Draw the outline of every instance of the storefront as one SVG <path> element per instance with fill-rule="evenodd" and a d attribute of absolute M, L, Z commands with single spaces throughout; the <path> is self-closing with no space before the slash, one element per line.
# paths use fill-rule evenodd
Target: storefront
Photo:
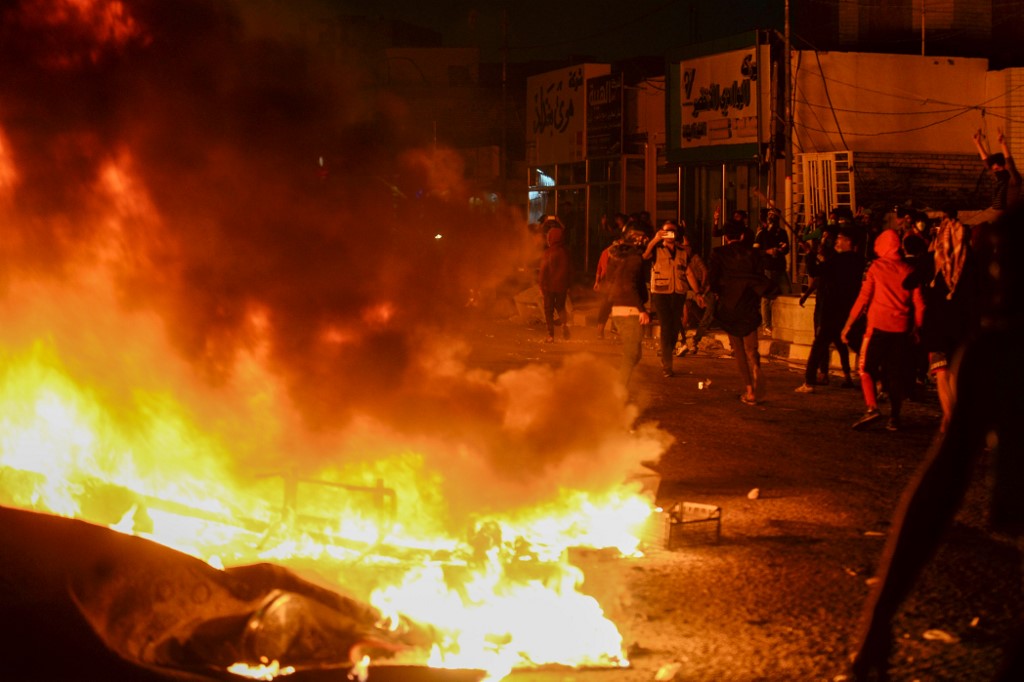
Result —
<path fill-rule="evenodd" d="M 771 200 L 787 214 L 788 204 L 785 194 L 785 174 L 779 152 L 783 147 L 782 93 L 778 92 L 779 59 L 774 55 L 772 46 L 759 31 L 724 40 L 698 45 L 670 56 L 667 63 L 666 86 L 666 162 L 679 169 L 679 191 L 680 211 L 705 253 L 713 246 L 712 215 L 719 208 L 724 221 L 740 210 L 747 214 L 752 228 L 756 229 L 760 210 Z"/>
<path fill-rule="evenodd" d="M 656 150 L 653 141 L 664 127 L 663 86 L 625 85 L 621 74 L 612 74 L 609 65 L 587 64 L 536 76 L 528 80 L 528 112 L 527 157 L 529 169 L 528 220 L 537 223 L 544 215 L 556 215 L 567 226 L 568 244 L 577 272 L 592 274 L 601 251 L 610 242 L 610 234 L 601 228 L 602 217 L 642 211 L 654 212 Z"/>

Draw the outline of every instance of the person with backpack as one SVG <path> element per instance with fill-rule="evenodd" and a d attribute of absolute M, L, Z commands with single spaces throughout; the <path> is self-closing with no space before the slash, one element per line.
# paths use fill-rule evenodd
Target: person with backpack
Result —
<path fill-rule="evenodd" d="M 647 309 L 648 296 L 647 283 L 647 269 L 643 258 L 647 237 L 641 227 L 632 225 L 627 228 L 622 237 L 609 248 L 605 279 L 607 296 L 611 306 L 611 318 L 618 331 L 623 347 L 623 354 L 620 366 L 620 382 L 627 387 L 634 368 L 640 361 L 642 354 L 643 328 L 651 322 Z"/>

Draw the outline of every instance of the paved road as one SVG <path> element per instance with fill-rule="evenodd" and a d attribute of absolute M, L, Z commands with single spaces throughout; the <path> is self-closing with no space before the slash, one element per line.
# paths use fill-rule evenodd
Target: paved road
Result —
<path fill-rule="evenodd" d="M 766 362 L 769 393 L 766 403 L 752 408 L 739 402 L 740 385 L 726 348 L 676 360 L 677 377 L 664 379 L 652 350 L 647 349 L 632 386 L 641 421 L 653 421 L 676 438 L 657 466 L 662 478 L 657 495 L 663 507 L 682 500 L 722 507 L 722 537 L 717 544 L 694 533 L 692 545 L 670 551 L 652 542 L 642 560 L 592 557 L 586 561 L 595 591 L 620 627 L 630 648 L 632 667 L 624 671 L 552 671 L 513 675 L 532 680 L 636 680 L 671 679 L 691 681 L 832 680 L 843 671 L 863 603 L 900 494 L 921 461 L 936 429 L 940 412 L 934 390 L 905 405 L 903 430 L 893 434 L 880 427 L 857 433 L 849 427 L 864 408 L 858 390 L 829 386 L 812 395 L 793 393 L 802 376 L 782 361 Z M 896 620 L 898 644 L 894 654 L 893 680 L 986 680 L 995 677 L 1022 606 L 1020 564 L 1016 547 L 994 537 L 986 528 L 987 471 L 982 467 L 953 528 Z M 575 328 L 572 340 L 544 344 L 542 330 L 503 320 L 487 322 L 476 336 L 473 363 L 497 372 L 532 362 L 559 364 L 573 353 L 589 353 L 615 364 L 621 348 L 611 341 L 599 341 L 592 330 Z M 949 642 L 924 637 L 927 631 L 941 631 L 957 641 Z"/>

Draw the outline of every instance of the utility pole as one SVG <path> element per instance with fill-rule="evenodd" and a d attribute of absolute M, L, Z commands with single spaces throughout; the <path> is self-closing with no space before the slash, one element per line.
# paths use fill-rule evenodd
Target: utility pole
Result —
<path fill-rule="evenodd" d="M 508 201 L 507 192 L 508 188 L 507 175 L 507 85 L 508 39 L 508 22 L 507 9 L 503 8 L 501 18 L 502 48 L 501 46 L 502 60 L 501 85 L 501 143 L 499 153 L 499 171 L 500 175 L 503 201 Z"/>
<path fill-rule="evenodd" d="M 921 0 L 921 56 L 925 56 L 926 52 L 925 47 L 926 23 L 926 4 L 927 0 Z"/>
<path fill-rule="evenodd" d="M 790 1 L 785 0 L 784 31 L 784 63 L 785 67 L 784 86 L 784 104 L 785 128 L 784 145 L 785 195 L 783 209 L 785 217 L 791 225 L 795 224 L 793 217 L 792 177 L 794 164 L 793 155 L 794 148 L 792 139 L 793 125 L 792 96 L 792 67 L 790 21 Z"/>

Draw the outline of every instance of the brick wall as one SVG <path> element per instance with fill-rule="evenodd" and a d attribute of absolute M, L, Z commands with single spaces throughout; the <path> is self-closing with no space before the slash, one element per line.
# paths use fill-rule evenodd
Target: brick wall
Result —
<path fill-rule="evenodd" d="M 950 206 L 963 210 L 977 210 L 985 208 L 991 203 L 992 189 L 991 179 L 977 154 L 893 154 L 858 152 L 853 155 L 857 204 L 869 207 L 886 208 L 911 200 L 935 208 Z M 965 146 L 971 144 L 971 140 L 966 140 Z"/>

